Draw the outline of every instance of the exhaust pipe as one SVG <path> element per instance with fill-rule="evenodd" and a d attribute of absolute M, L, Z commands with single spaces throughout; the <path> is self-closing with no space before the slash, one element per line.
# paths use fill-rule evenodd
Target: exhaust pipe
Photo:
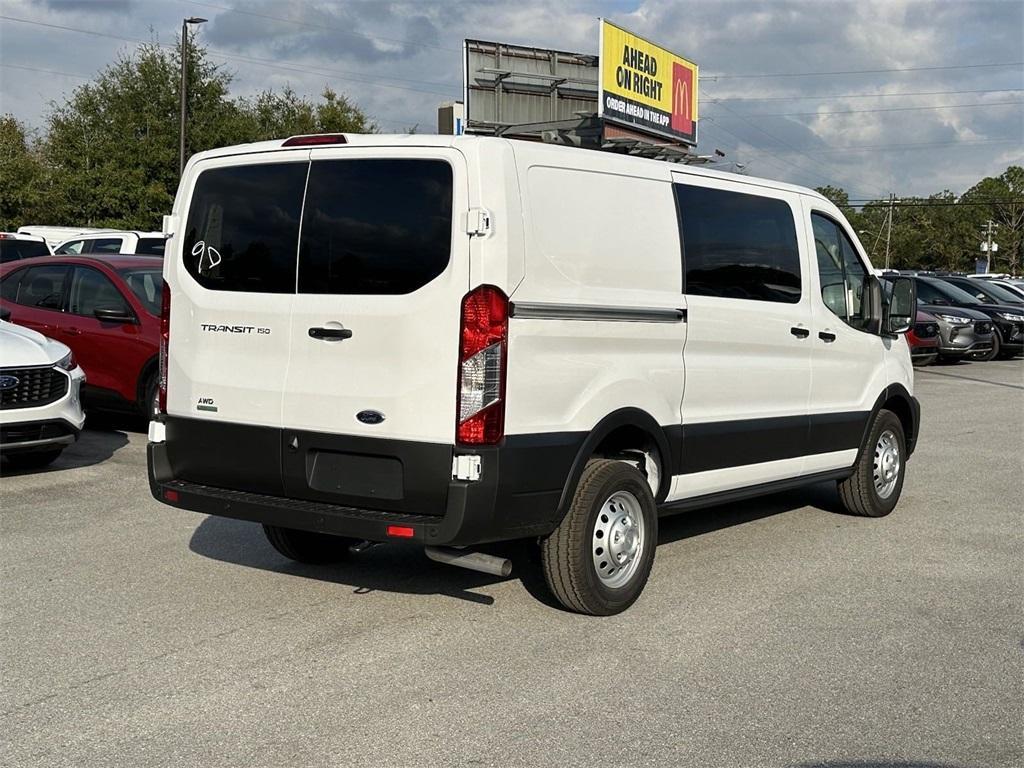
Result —
<path fill-rule="evenodd" d="M 434 561 L 465 568 L 497 576 L 506 577 L 510 576 L 512 571 L 512 562 L 508 559 L 477 552 L 470 552 L 450 547 L 442 547 L 426 546 L 424 550 L 426 555 Z"/>

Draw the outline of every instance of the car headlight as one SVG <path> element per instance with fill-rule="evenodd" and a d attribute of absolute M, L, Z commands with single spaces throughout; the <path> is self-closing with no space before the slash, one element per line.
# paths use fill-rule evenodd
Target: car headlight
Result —
<path fill-rule="evenodd" d="M 67 355 L 55 363 L 55 366 L 67 371 L 72 371 L 77 367 L 77 363 L 74 357 L 73 353 L 69 352 Z"/>
<path fill-rule="evenodd" d="M 952 324 L 969 324 L 973 322 L 972 318 L 956 315 L 941 313 L 937 313 L 938 317 Z"/>
<path fill-rule="evenodd" d="M 1015 322 L 1024 322 L 1024 314 L 1015 313 L 1011 313 L 997 312 L 997 316 L 1005 320 Z"/>

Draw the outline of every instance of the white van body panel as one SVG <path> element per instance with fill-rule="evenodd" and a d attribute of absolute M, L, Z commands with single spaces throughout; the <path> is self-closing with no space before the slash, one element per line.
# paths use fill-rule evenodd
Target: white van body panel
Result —
<path fill-rule="evenodd" d="M 510 295 L 514 305 L 552 316 L 516 318 L 510 324 L 507 421 L 507 433 L 588 432 L 602 419 L 622 407 L 640 408 L 661 425 L 676 424 L 683 384 L 682 352 L 687 327 L 685 322 L 639 322 L 558 318 L 560 308 L 600 307 L 607 310 L 676 311 L 687 307 L 682 294 L 679 237 L 667 168 L 630 159 L 587 152 L 569 153 L 544 145 L 519 143 L 514 150 L 522 193 L 526 251 L 525 276 Z"/>
<path fill-rule="evenodd" d="M 173 341 L 168 363 L 167 415 L 255 425 L 280 427 L 290 347 L 289 336 L 294 293 L 253 293 L 210 290 L 197 283 L 185 268 L 185 261 L 203 257 L 182 252 L 185 226 L 196 180 L 202 172 L 219 168 L 272 163 L 308 163 L 310 152 L 306 149 L 251 155 L 196 155 L 188 165 L 172 210 L 180 229 L 171 236 L 166 247 L 164 275 L 172 295 L 170 321 Z M 252 328 L 247 333 L 207 329 L 212 328 Z"/>
<path fill-rule="evenodd" d="M 428 284 L 411 293 L 399 295 L 297 294 L 291 315 L 291 352 L 285 380 L 281 422 L 285 428 L 449 444 L 454 439 L 460 302 L 470 287 L 468 246 L 469 238 L 459 225 L 469 207 L 466 162 L 462 154 L 452 149 L 408 147 L 388 153 L 388 159 L 444 160 L 452 167 L 454 187 L 451 255 L 446 270 Z M 312 162 L 379 158 L 381 152 L 376 148 L 349 146 L 311 151 Z M 317 326 L 350 328 L 353 337 L 341 341 L 309 338 L 308 329 Z M 377 411 L 386 417 L 382 423 L 364 424 L 355 417 L 364 410 Z M 401 190 L 396 188 L 395 205 L 401 205 Z"/>

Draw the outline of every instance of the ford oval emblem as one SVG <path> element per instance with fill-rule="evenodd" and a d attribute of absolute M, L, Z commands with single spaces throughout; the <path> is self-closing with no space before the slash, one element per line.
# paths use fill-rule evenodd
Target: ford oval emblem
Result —
<path fill-rule="evenodd" d="M 0 375 L 0 391 L 5 391 L 16 388 L 19 383 L 19 378 L 11 375 Z"/>
<path fill-rule="evenodd" d="M 363 410 L 356 415 L 356 418 L 361 422 L 365 424 L 372 425 L 381 424 L 385 419 L 385 415 L 375 410 Z"/>

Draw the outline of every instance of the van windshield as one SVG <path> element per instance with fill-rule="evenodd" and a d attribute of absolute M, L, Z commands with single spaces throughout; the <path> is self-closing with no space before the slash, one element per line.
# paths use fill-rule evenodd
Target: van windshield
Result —
<path fill-rule="evenodd" d="M 197 179 L 185 228 L 183 257 L 187 271 L 204 287 L 216 290 L 277 293 L 354 294 L 407 294 L 431 282 L 448 267 L 452 247 L 453 171 L 443 160 L 363 158 L 225 167 L 205 171 Z"/>

